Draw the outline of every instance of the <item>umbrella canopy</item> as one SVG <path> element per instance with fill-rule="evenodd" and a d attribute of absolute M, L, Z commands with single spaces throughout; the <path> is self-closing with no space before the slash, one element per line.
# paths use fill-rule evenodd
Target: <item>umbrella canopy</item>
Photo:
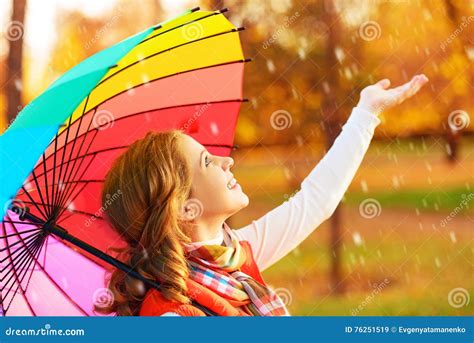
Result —
<path fill-rule="evenodd" d="M 84 61 L 51 85 L 45 93 L 30 104 L 0 139 L 1 182 L 9 186 L 2 188 L 0 200 L 6 203 L 0 236 L 1 290 L 2 312 L 7 315 L 94 315 L 94 304 L 111 301 L 104 280 L 111 265 L 135 274 L 113 256 L 109 249 L 125 244 L 104 219 L 101 198 L 102 183 L 111 163 L 133 142 L 152 130 L 159 131 L 176 128 L 183 130 L 217 155 L 229 155 L 233 146 L 234 132 L 242 99 L 242 81 L 245 61 L 240 43 L 239 32 L 222 14 L 226 11 L 201 11 L 197 7 L 128 39 Z M 111 56 L 106 61 L 100 64 L 101 56 Z M 110 202 L 121 194 L 110 194 Z"/>

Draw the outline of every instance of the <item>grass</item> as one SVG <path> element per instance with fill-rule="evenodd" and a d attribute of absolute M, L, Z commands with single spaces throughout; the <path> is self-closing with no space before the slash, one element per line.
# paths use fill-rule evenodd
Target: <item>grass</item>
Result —
<path fill-rule="evenodd" d="M 294 315 L 468 315 L 474 314 L 474 305 L 471 301 L 467 304 L 458 308 L 451 306 L 448 300 L 449 293 L 455 288 L 462 287 L 469 293 L 470 298 L 474 297 L 472 258 L 472 232 L 467 229 L 456 231 L 456 241 L 450 239 L 450 233 L 416 229 L 411 219 L 405 223 L 408 228 L 413 227 L 413 232 L 407 232 L 403 228 L 392 231 L 383 227 L 377 231 L 377 222 L 363 227 L 357 223 L 352 227 L 348 227 L 343 239 L 342 264 L 345 294 L 337 296 L 330 290 L 328 277 L 330 265 L 330 258 L 326 244 L 329 228 L 327 223 L 318 229 L 294 251 L 263 272 L 264 279 L 274 288 L 283 292 L 284 298 L 289 299 L 290 312 Z M 357 209 L 353 208 L 345 214 L 346 222 L 357 213 Z M 362 237 L 362 243 L 356 244 L 352 236 L 355 232 Z"/>

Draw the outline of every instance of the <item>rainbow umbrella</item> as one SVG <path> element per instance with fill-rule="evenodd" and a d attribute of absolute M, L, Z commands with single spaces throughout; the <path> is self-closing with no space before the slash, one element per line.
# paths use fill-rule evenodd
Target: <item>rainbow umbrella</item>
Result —
<path fill-rule="evenodd" d="M 196 139 L 214 154 L 229 155 L 233 147 L 234 132 L 242 99 L 242 85 L 245 60 L 242 51 L 238 32 L 244 28 L 236 28 L 222 14 L 228 10 L 204 11 L 194 8 L 173 19 L 152 27 L 89 58 L 70 70 L 50 86 L 44 93 L 29 104 L 0 138 L 0 204 L 4 204 L 0 249 L 0 304 L 3 315 L 95 315 L 94 307 L 110 300 L 104 277 L 113 268 L 119 268 L 142 281 L 149 287 L 160 287 L 155 281 L 145 279 L 111 253 L 109 248 L 123 246 L 124 242 L 111 228 L 102 216 L 101 191 L 104 177 L 114 159 L 133 142 L 152 130 L 158 131 L 178 128 Z M 213 314 L 195 301 L 195 306 Z M 111 194 L 110 202 L 117 195 Z"/>

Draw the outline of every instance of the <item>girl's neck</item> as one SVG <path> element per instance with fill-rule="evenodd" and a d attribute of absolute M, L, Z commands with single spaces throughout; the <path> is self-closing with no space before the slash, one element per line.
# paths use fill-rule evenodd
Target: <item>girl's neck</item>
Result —
<path fill-rule="evenodd" d="M 197 221 L 195 225 L 192 230 L 188 234 L 192 242 L 213 242 L 221 239 L 222 242 L 224 220 L 220 219 L 221 220 L 209 221 L 205 222 L 201 221 Z"/>

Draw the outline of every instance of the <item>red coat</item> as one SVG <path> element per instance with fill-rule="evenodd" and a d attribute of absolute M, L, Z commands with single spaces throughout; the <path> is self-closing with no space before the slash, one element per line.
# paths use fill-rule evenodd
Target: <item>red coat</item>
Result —
<path fill-rule="evenodd" d="M 241 306 L 249 303 L 251 300 L 241 301 L 231 300 L 218 294 L 206 287 L 190 279 L 187 280 L 188 291 L 188 295 L 193 299 L 200 304 L 222 316 L 247 316 L 252 315 L 245 311 Z M 157 289 L 150 289 L 147 293 L 141 307 L 139 314 L 141 316 L 159 316 L 167 312 L 173 312 L 183 316 L 205 316 L 204 312 L 190 304 L 183 304 L 165 299 Z M 241 246 L 246 252 L 247 260 L 242 266 L 240 270 L 249 275 L 262 284 L 266 285 L 254 260 L 251 247 L 247 241 L 241 241 Z"/>

